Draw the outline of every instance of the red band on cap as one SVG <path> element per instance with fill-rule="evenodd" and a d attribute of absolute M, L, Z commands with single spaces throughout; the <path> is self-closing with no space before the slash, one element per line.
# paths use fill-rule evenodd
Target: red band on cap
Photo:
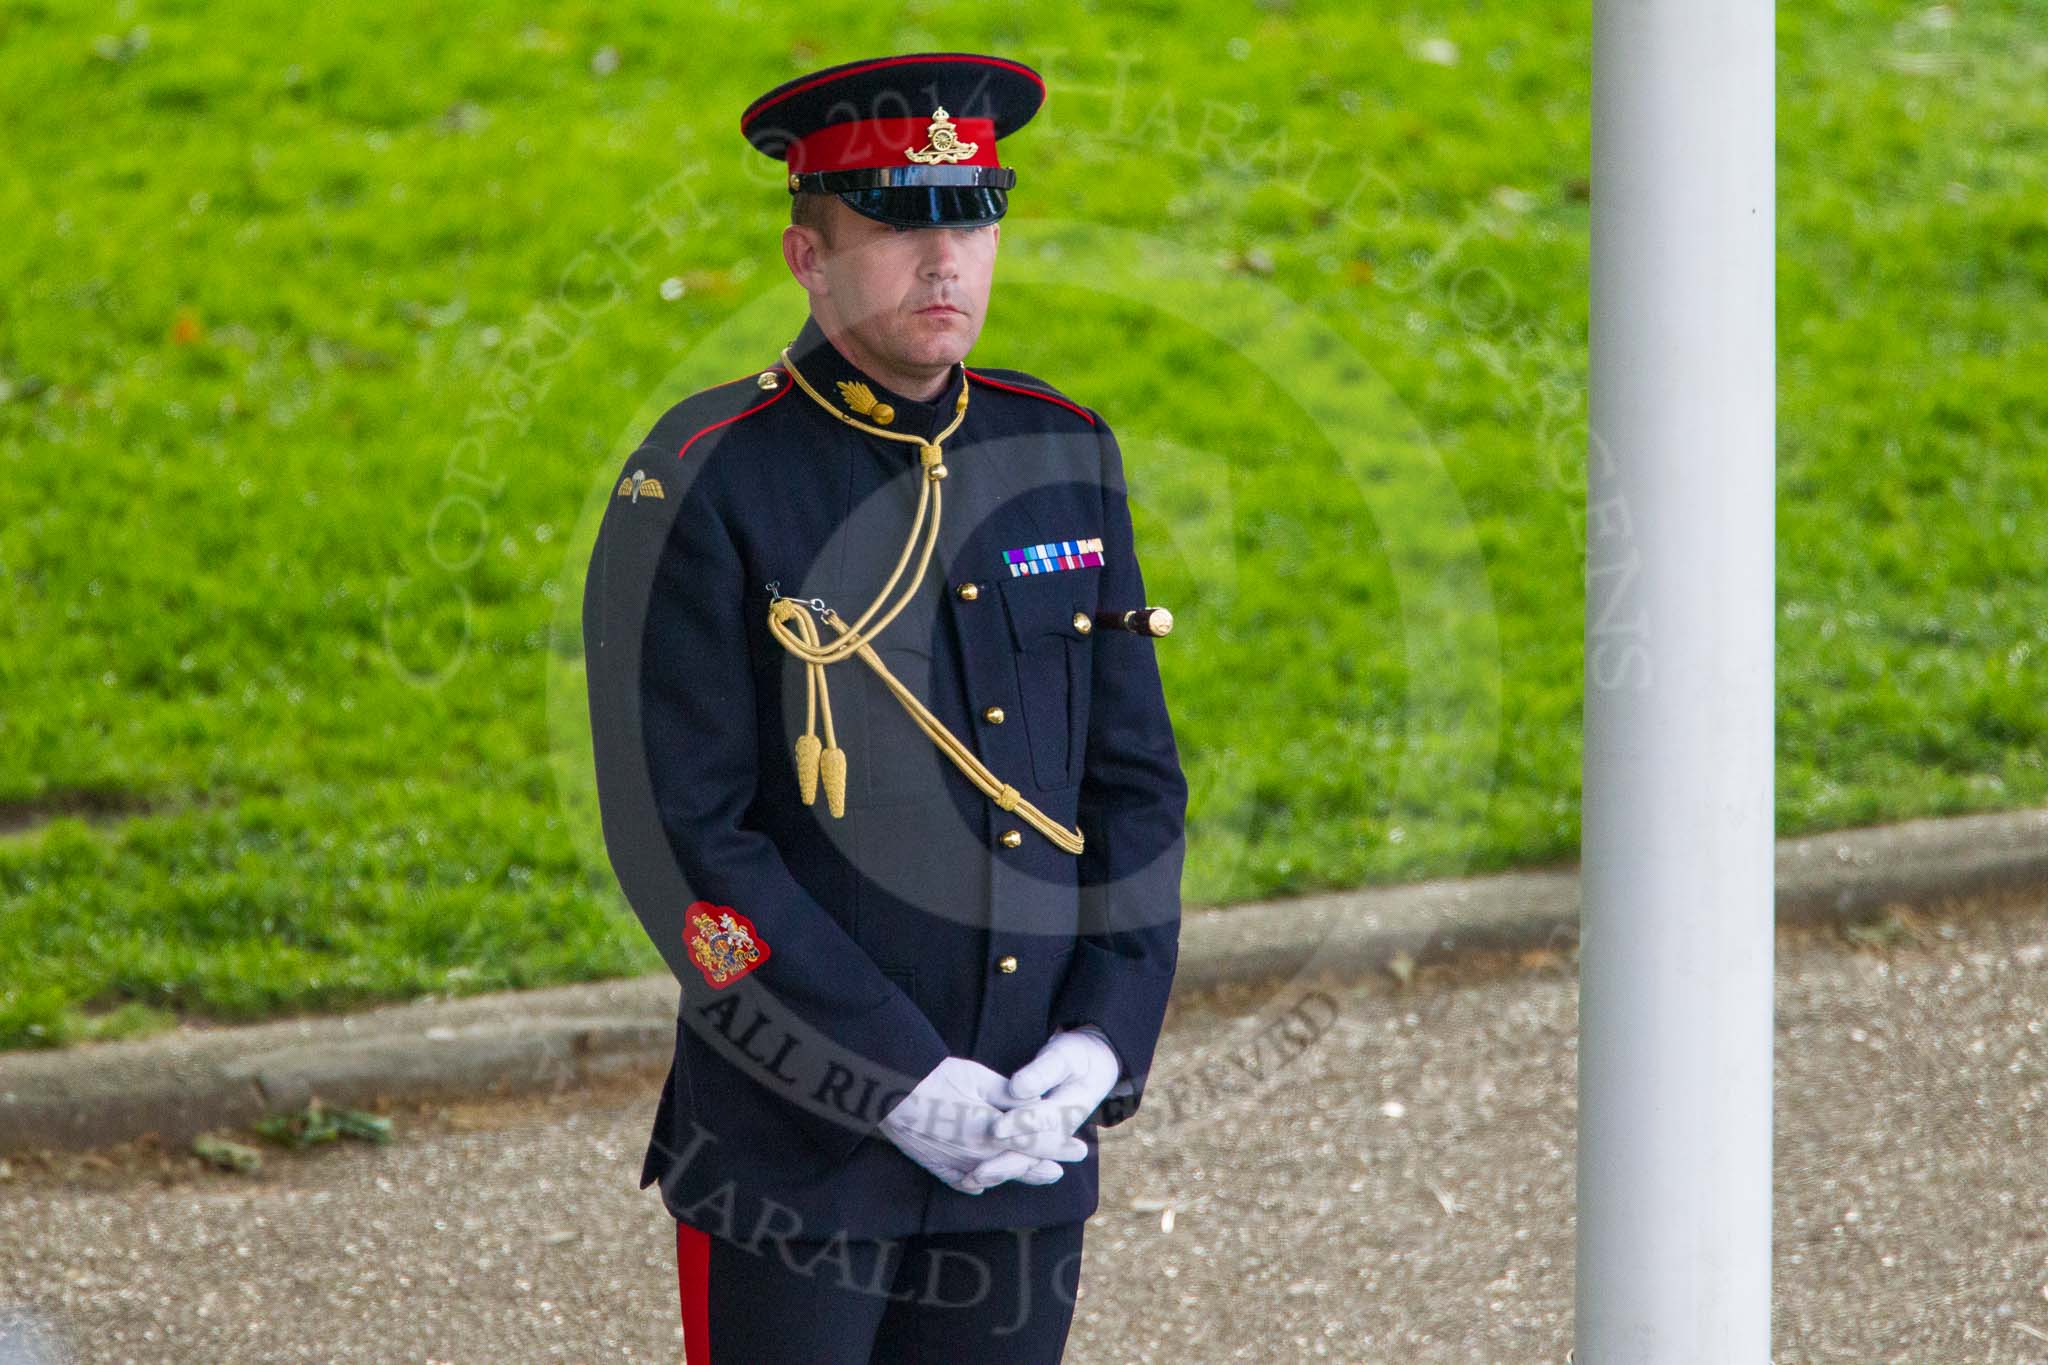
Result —
<path fill-rule="evenodd" d="M 918 164 L 907 153 L 928 146 L 931 117 L 860 120 L 830 125 L 791 143 L 785 156 L 791 173 L 867 169 Z M 993 119 L 985 118 L 961 118 L 952 120 L 955 135 L 961 144 L 974 144 L 975 152 L 957 161 L 950 159 L 927 164 L 999 165 Z"/>

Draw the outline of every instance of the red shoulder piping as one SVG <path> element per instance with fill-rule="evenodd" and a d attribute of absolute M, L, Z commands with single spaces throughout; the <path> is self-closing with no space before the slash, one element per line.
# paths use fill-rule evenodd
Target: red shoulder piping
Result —
<path fill-rule="evenodd" d="M 1096 424 L 1096 418 L 1078 405 L 1058 396 L 993 379 L 962 366 L 963 372 L 976 382 L 1000 389 L 1041 399 L 1064 407 L 1080 416 L 1092 426 Z"/>
<path fill-rule="evenodd" d="M 711 424 L 692 435 L 677 452 L 677 457 L 681 458 L 698 439 L 712 432 L 760 411 L 785 397 L 792 390 L 785 386 L 772 396 L 750 408 L 736 415 Z"/>

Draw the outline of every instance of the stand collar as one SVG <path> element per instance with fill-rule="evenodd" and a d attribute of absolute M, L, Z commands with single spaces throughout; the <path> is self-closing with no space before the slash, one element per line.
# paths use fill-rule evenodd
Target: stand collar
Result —
<path fill-rule="evenodd" d="M 963 366 L 953 364 L 945 387 L 929 402 L 912 399 L 891 390 L 850 362 L 827 338 L 814 317 L 808 317 L 790 348 L 790 359 L 810 385 L 840 410 L 884 429 L 929 438 L 951 421 L 964 378 Z M 880 421 L 876 405 L 887 405 L 890 421 Z"/>

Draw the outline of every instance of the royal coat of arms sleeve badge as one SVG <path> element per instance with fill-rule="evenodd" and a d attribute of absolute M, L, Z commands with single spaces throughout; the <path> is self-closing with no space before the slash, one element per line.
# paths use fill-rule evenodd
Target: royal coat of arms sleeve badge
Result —
<path fill-rule="evenodd" d="M 756 968 L 770 956 L 769 946 L 758 934 L 750 919 L 732 908 L 700 900 L 692 903 L 686 912 L 685 945 L 690 957 L 713 988 L 722 988 Z"/>

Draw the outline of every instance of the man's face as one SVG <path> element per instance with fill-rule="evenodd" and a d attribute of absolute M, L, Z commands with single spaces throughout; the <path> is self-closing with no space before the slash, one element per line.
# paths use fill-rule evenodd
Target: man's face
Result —
<path fill-rule="evenodd" d="M 827 206 L 832 218 L 830 247 L 819 244 L 808 288 L 824 302 L 842 329 L 852 334 L 870 354 L 894 368 L 910 371 L 947 367 L 965 358 L 978 338 L 986 316 L 1000 227 L 898 229 L 863 216 L 835 198 Z"/>

